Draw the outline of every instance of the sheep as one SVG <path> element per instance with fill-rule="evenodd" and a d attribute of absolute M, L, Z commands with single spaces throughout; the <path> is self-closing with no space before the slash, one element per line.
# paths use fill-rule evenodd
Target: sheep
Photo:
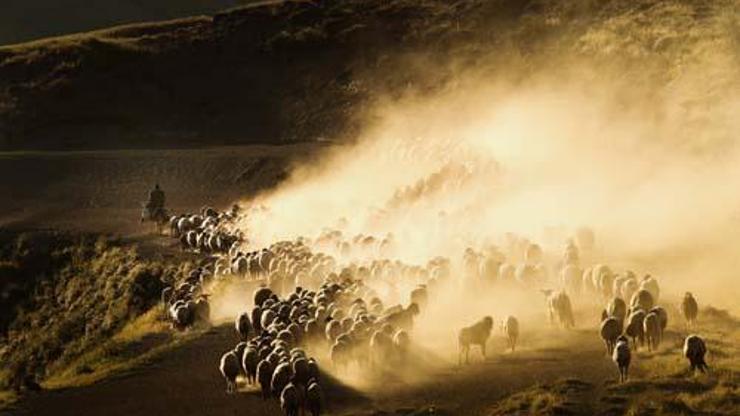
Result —
<path fill-rule="evenodd" d="M 254 384 L 256 380 L 257 367 L 259 363 L 259 358 L 258 351 L 254 347 L 248 346 L 244 351 L 242 357 L 242 368 L 246 376 L 247 383 Z"/>
<path fill-rule="evenodd" d="M 608 317 L 601 323 L 600 330 L 600 336 L 604 341 L 606 348 L 607 355 L 612 355 L 617 339 L 620 335 L 621 331 L 621 326 L 619 322 L 616 318 L 612 317 Z"/>
<path fill-rule="evenodd" d="M 287 384 L 291 381 L 292 375 L 292 369 L 289 362 L 282 362 L 276 366 L 272 377 L 271 384 L 271 388 L 272 392 L 275 397 L 279 397 L 281 393 Z"/>
<path fill-rule="evenodd" d="M 575 326 L 571 303 L 570 299 L 566 293 L 561 291 L 555 292 L 551 290 L 542 290 L 547 299 L 548 312 L 549 320 L 551 325 L 555 325 L 555 318 L 557 317 L 559 322 L 564 328 L 569 329 Z"/>
<path fill-rule="evenodd" d="M 623 323 L 625 319 L 627 311 L 626 303 L 622 299 L 618 297 L 613 297 L 610 301 L 607 306 L 606 310 L 608 316 L 614 317 Z"/>
<path fill-rule="evenodd" d="M 382 330 L 375 330 L 370 339 L 370 365 L 377 368 L 383 363 L 385 358 L 389 355 L 392 344 L 392 337 Z"/>
<path fill-rule="evenodd" d="M 341 333 L 342 329 L 341 324 L 338 320 L 331 320 L 326 326 L 325 332 L 326 334 L 326 338 L 328 342 L 333 343 Z"/>
<path fill-rule="evenodd" d="M 639 289 L 638 283 L 634 277 L 631 277 L 622 282 L 620 289 L 621 297 L 626 301 L 631 300 L 633 296 Z"/>
<path fill-rule="evenodd" d="M 486 344 L 490 335 L 493 324 L 493 320 L 491 316 L 486 316 L 471 326 L 462 328 L 459 332 L 458 338 L 459 348 L 459 364 L 462 365 L 462 356 L 464 353 L 465 359 L 465 363 L 469 364 L 469 352 L 471 344 L 480 346 L 481 352 L 484 360 L 486 356 Z"/>
<path fill-rule="evenodd" d="M 410 346 L 410 339 L 409 335 L 405 330 L 401 329 L 396 332 L 393 337 L 393 346 L 397 356 L 400 364 L 405 364 L 407 359 Z"/>
<path fill-rule="evenodd" d="M 269 359 L 262 359 L 258 364 L 256 372 L 257 378 L 261 388 L 262 394 L 263 399 L 268 399 L 270 396 L 271 383 L 274 369 L 273 364 Z"/>
<path fill-rule="evenodd" d="M 235 328 L 241 340 L 245 341 L 249 339 L 249 336 L 252 331 L 252 326 L 250 320 L 250 316 L 249 312 L 245 312 L 238 315 L 235 322 Z"/>
<path fill-rule="evenodd" d="M 254 293 L 254 305 L 261 307 L 266 300 L 270 298 L 273 294 L 272 290 L 266 287 L 261 287 L 256 289 Z"/>
<path fill-rule="evenodd" d="M 640 283 L 640 289 L 646 290 L 651 294 L 653 301 L 657 303 L 659 300 L 659 296 L 660 292 L 657 280 L 655 278 L 648 274 L 643 279 Z"/>
<path fill-rule="evenodd" d="M 644 332 L 648 347 L 648 351 L 653 351 L 659 346 L 661 339 L 660 319 L 656 313 L 650 311 L 645 317 L 643 325 L 644 327 Z"/>
<path fill-rule="evenodd" d="M 164 309 L 166 310 L 170 302 L 173 298 L 174 289 L 170 286 L 167 286 L 162 290 L 161 295 L 161 299 L 163 306 Z"/>
<path fill-rule="evenodd" d="M 698 369 L 703 373 L 708 369 L 708 367 L 705 361 L 705 357 L 707 349 L 703 339 L 696 335 L 689 335 L 685 340 L 683 350 L 684 355 L 689 361 L 692 372 Z"/>
<path fill-rule="evenodd" d="M 389 323 L 395 327 L 409 331 L 411 331 L 413 327 L 413 321 L 414 317 L 418 315 L 420 311 L 419 306 L 415 303 L 411 303 L 407 308 L 402 310 L 391 313 L 382 318 L 383 321 Z"/>
<path fill-rule="evenodd" d="M 199 299 L 195 302 L 194 317 L 197 322 L 203 324 L 208 325 L 210 321 L 210 305 L 207 298 L 207 295 L 201 295 Z"/>
<path fill-rule="evenodd" d="M 330 356 L 333 366 L 338 370 L 342 369 L 348 364 L 349 358 L 351 351 L 350 345 L 346 342 L 342 340 L 337 339 L 330 349 Z"/>
<path fill-rule="evenodd" d="M 300 403 L 298 395 L 298 390 L 294 384 L 289 382 L 284 387 L 279 394 L 280 400 L 281 408 L 286 416 L 298 416 L 299 413 Z"/>
<path fill-rule="evenodd" d="M 227 352 L 221 357 L 219 369 L 227 384 L 226 393 L 229 394 L 236 392 L 236 379 L 239 373 L 241 367 L 236 353 L 232 350 Z"/>
<path fill-rule="evenodd" d="M 427 288 L 423 285 L 422 285 L 411 291 L 410 296 L 410 300 L 411 304 L 415 304 L 418 305 L 419 309 L 425 309 L 428 301 L 428 293 Z"/>
<path fill-rule="evenodd" d="M 686 292 L 682 301 L 681 306 L 681 310 L 686 323 L 687 328 L 691 328 L 693 326 L 698 314 L 698 305 L 694 297 L 690 292 Z"/>
<path fill-rule="evenodd" d="M 630 306 L 631 310 L 640 309 L 644 311 L 649 311 L 654 305 L 654 299 L 650 292 L 644 289 L 640 289 L 634 293 L 630 301 Z"/>
<path fill-rule="evenodd" d="M 324 399 L 324 395 L 321 387 L 317 381 L 313 379 L 310 379 L 306 394 L 306 408 L 311 415 L 312 416 L 320 416 L 323 408 Z"/>
<path fill-rule="evenodd" d="M 660 336 L 662 340 L 663 335 L 668 323 L 668 317 L 667 313 L 665 309 L 659 306 L 655 306 L 647 313 L 654 313 L 658 316 L 660 331 Z"/>
<path fill-rule="evenodd" d="M 564 289 L 568 294 L 572 296 L 576 296 L 581 293 L 582 283 L 582 278 L 583 272 L 577 265 L 570 264 L 565 266 L 561 272 L 561 283 Z"/>
<path fill-rule="evenodd" d="M 592 277 L 594 286 L 601 294 L 605 299 L 611 297 L 612 295 L 614 275 L 610 267 L 606 265 L 596 265 L 592 272 Z"/>
<path fill-rule="evenodd" d="M 512 316 L 508 316 L 504 322 L 504 330 L 507 336 L 508 344 L 512 352 L 514 352 L 519 334 L 519 324 L 517 319 Z"/>
<path fill-rule="evenodd" d="M 638 347 L 638 340 L 640 346 L 644 345 L 644 335 L 645 335 L 643 323 L 646 315 L 644 311 L 640 309 L 638 309 L 631 312 L 627 320 L 627 324 L 625 328 L 625 334 L 633 339 L 633 343 L 636 350 Z"/>
<path fill-rule="evenodd" d="M 631 359 L 631 354 L 628 339 L 624 335 L 620 335 L 618 338 L 611 357 L 617 366 L 620 373 L 620 382 L 626 382 L 628 375 L 628 371 Z"/>

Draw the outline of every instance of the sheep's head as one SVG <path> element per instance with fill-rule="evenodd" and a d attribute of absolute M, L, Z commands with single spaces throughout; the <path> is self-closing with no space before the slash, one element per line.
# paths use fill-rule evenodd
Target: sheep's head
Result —
<path fill-rule="evenodd" d="M 482 320 L 482 321 L 484 325 L 488 330 L 492 329 L 493 325 L 493 318 L 490 316 L 485 316 Z"/>
<path fill-rule="evenodd" d="M 411 303 L 407 309 L 411 314 L 415 316 L 419 314 L 420 312 L 419 306 L 415 303 Z"/>

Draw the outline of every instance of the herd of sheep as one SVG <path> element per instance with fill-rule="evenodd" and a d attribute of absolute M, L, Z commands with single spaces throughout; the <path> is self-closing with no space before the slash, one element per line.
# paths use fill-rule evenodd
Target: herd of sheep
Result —
<path fill-rule="evenodd" d="M 458 263 L 446 257 L 434 257 L 424 265 L 412 265 L 392 259 L 396 242 L 392 233 L 380 238 L 368 235 L 345 236 L 340 230 L 327 230 L 314 239 L 303 238 L 275 242 L 268 247 L 245 249 L 250 246 L 235 225 L 242 214 L 236 207 L 224 213 L 205 207 L 200 213 L 177 216 L 170 221 L 170 234 L 181 241 L 183 249 L 202 254 L 207 261 L 191 272 L 177 286 L 164 289 L 162 299 L 174 326 L 181 329 L 209 321 L 208 286 L 213 279 L 245 279 L 258 285 L 251 303 L 244 299 L 243 312 L 234 318 L 239 342 L 222 356 L 219 367 L 230 394 L 238 391 L 237 378 L 260 389 L 264 399 L 278 398 L 285 415 L 296 415 L 303 410 L 317 416 L 326 408 L 319 359 L 327 359 L 335 375 L 354 368 L 373 373 L 410 365 L 414 320 L 434 301 L 441 284 L 459 280 L 468 291 L 499 286 L 544 292 L 545 308 L 550 323 L 568 329 L 576 327 L 573 300 L 598 298 L 604 306 L 599 332 L 608 352 L 618 367 L 620 381 L 626 381 L 633 351 L 645 346 L 650 352 L 659 346 L 668 322 L 667 309 L 659 305 L 660 291 L 657 279 L 649 275 L 639 279 L 633 271 L 614 272 L 608 265 L 598 264 L 582 269 L 584 253 L 593 252 L 594 234 L 588 229 L 578 230 L 555 261 L 546 260 L 543 248 L 524 239 L 509 234 L 503 247 L 467 248 Z M 478 346 L 483 356 L 495 325 L 491 316 L 486 316 L 458 332 L 459 362 L 468 362 L 470 349 Z M 706 345 L 698 335 L 687 336 L 683 352 L 693 369 L 705 370 Z M 515 351 L 521 327 L 515 316 L 508 316 L 499 322 L 511 352 Z M 699 308 L 692 294 L 686 293 L 680 308 L 688 327 L 694 327 Z"/>

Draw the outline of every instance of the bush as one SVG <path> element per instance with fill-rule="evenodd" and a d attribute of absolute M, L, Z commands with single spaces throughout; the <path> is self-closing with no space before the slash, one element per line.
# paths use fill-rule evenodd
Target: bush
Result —
<path fill-rule="evenodd" d="M 6 231 L 0 233 L 0 317 L 0 335 L 7 340 L 7 347 L 0 350 L 0 361 L 9 364 L 3 383 L 16 386 L 19 377 L 42 377 L 66 366 L 86 351 L 104 341 L 127 323 L 147 311 L 158 301 L 163 285 L 163 278 L 172 279 L 177 270 L 140 258 L 135 249 L 124 247 L 115 241 L 103 238 L 46 232 L 18 234 L 14 236 Z"/>

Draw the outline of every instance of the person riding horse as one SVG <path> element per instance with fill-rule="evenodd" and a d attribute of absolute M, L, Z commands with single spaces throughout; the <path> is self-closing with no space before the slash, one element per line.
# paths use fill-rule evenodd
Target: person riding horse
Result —
<path fill-rule="evenodd" d="M 150 191 L 148 199 L 144 206 L 144 210 L 142 214 L 142 222 L 149 220 L 159 224 L 167 220 L 168 215 L 165 206 L 165 195 L 158 184 L 155 184 L 155 188 Z"/>
<path fill-rule="evenodd" d="M 149 208 L 152 213 L 158 211 L 156 210 L 164 209 L 165 201 L 165 194 L 160 188 L 159 184 L 155 184 L 155 188 L 149 192 L 149 198 L 147 202 L 147 208 Z"/>

